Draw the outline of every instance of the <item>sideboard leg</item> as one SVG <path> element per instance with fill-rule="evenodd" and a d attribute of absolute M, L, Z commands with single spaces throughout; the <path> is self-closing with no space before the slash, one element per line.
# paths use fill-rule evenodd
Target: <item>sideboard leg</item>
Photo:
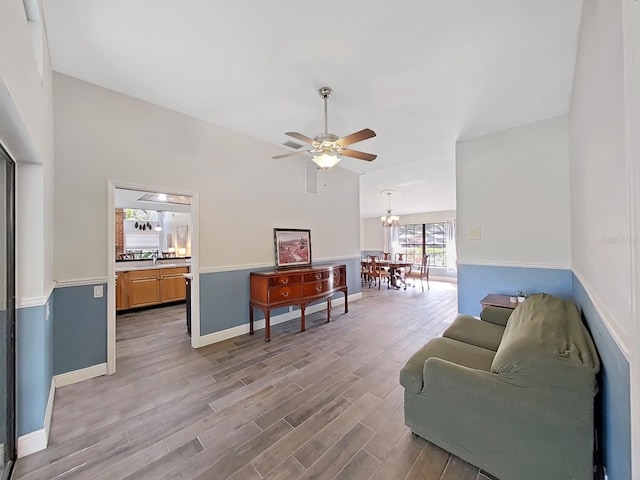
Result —
<path fill-rule="evenodd" d="M 327 300 L 327 322 L 328 324 L 331 320 L 331 300 L 330 296 Z"/>
<path fill-rule="evenodd" d="M 270 310 L 265 311 L 265 342 L 269 342 L 271 340 L 270 335 Z"/>
<path fill-rule="evenodd" d="M 345 300 L 345 313 L 348 313 L 348 294 L 346 289 L 344 290 Z"/>
<path fill-rule="evenodd" d="M 305 313 L 306 305 L 302 304 L 300 305 L 301 313 L 301 332 L 304 332 L 306 329 L 305 317 Z"/>
<path fill-rule="evenodd" d="M 250 305 L 249 310 L 250 308 L 250 313 L 249 317 L 250 321 L 250 332 L 249 332 L 252 336 L 254 333 L 254 307 Z"/>

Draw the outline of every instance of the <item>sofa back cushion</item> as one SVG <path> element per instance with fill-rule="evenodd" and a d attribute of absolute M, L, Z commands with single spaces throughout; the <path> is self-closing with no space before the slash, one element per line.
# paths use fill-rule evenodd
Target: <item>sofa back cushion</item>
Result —
<path fill-rule="evenodd" d="M 513 383 L 524 386 L 542 386 L 557 385 L 570 389 L 588 389 L 595 394 L 595 374 L 599 369 L 599 361 L 596 349 L 590 336 L 583 324 L 577 308 L 573 302 L 547 294 L 535 294 L 517 307 L 511 315 L 491 367 L 493 373 L 505 375 Z"/>

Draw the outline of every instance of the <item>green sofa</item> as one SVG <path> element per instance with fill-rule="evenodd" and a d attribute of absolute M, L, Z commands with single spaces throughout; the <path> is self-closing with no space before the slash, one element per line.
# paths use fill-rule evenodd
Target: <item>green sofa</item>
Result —
<path fill-rule="evenodd" d="M 400 373 L 400 382 L 405 389 L 404 400 L 405 423 L 413 432 L 502 480 L 519 480 L 592 479 L 594 397 L 597 391 L 596 374 L 600 368 L 597 352 L 574 303 L 548 294 L 536 294 L 528 298 L 514 310 L 486 306 L 479 319 L 465 315 L 458 316 L 442 337 L 433 339 L 411 357 Z"/>

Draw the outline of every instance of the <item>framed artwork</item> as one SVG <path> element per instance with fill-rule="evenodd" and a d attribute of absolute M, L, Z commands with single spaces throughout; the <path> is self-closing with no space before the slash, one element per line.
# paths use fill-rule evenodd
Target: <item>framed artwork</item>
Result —
<path fill-rule="evenodd" d="M 274 237 L 275 251 L 276 269 L 296 267 L 307 267 L 311 266 L 311 249 L 310 230 L 298 229 L 290 229 L 274 228 Z"/>
<path fill-rule="evenodd" d="M 182 225 L 176 227 L 177 236 L 177 240 L 176 244 L 177 248 L 185 248 L 185 250 L 187 246 L 188 234 L 188 225 Z"/>

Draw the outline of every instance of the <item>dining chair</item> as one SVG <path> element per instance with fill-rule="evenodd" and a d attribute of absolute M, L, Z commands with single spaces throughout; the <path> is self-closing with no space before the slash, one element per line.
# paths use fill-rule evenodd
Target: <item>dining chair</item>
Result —
<path fill-rule="evenodd" d="M 382 255 L 382 260 L 386 261 L 390 261 L 391 259 L 391 253 L 389 252 L 383 252 Z"/>
<path fill-rule="evenodd" d="M 405 280 L 408 278 L 412 278 L 413 287 L 415 287 L 415 283 L 416 279 L 420 279 L 421 283 L 422 290 L 424 293 L 424 281 L 426 278 L 428 289 L 430 289 L 429 280 L 429 255 L 423 255 L 421 264 L 418 268 L 416 265 L 412 265 L 409 269 L 405 274 Z"/>
<path fill-rule="evenodd" d="M 370 266 L 370 262 L 368 258 L 362 258 L 361 256 L 361 287 L 362 285 L 363 287 L 365 282 L 369 283 L 370 282 L 369 275 Z"/>
<path fill-rule="evenodd" d="M 378 285 L 379 290 L 380 288 L 383 277 L 387 279 L 387 286 L 389 289 L 389 272 L 380 267 L 379 262 L 380 261 L 378 256 L 368 256 L 369 264 L 369 287 L 371 287 L 370 283 L 371 279 L 377 280 Z"/>
<path fill-rule="evenodd" d="M 399 278 L 402 283 L 404 283 L 406 290 L 406 285 L 404 277 L 405 277 L 406 272 L 406 268 L 405 267 L 395 268 L 395 273 Z M 394 254 L 394 262 L 397 262 L 402 263 L 406 261 L 405 256 L 406 258 L 406 254 L 404 252 L 400 253 L 400 252 Z"/>

